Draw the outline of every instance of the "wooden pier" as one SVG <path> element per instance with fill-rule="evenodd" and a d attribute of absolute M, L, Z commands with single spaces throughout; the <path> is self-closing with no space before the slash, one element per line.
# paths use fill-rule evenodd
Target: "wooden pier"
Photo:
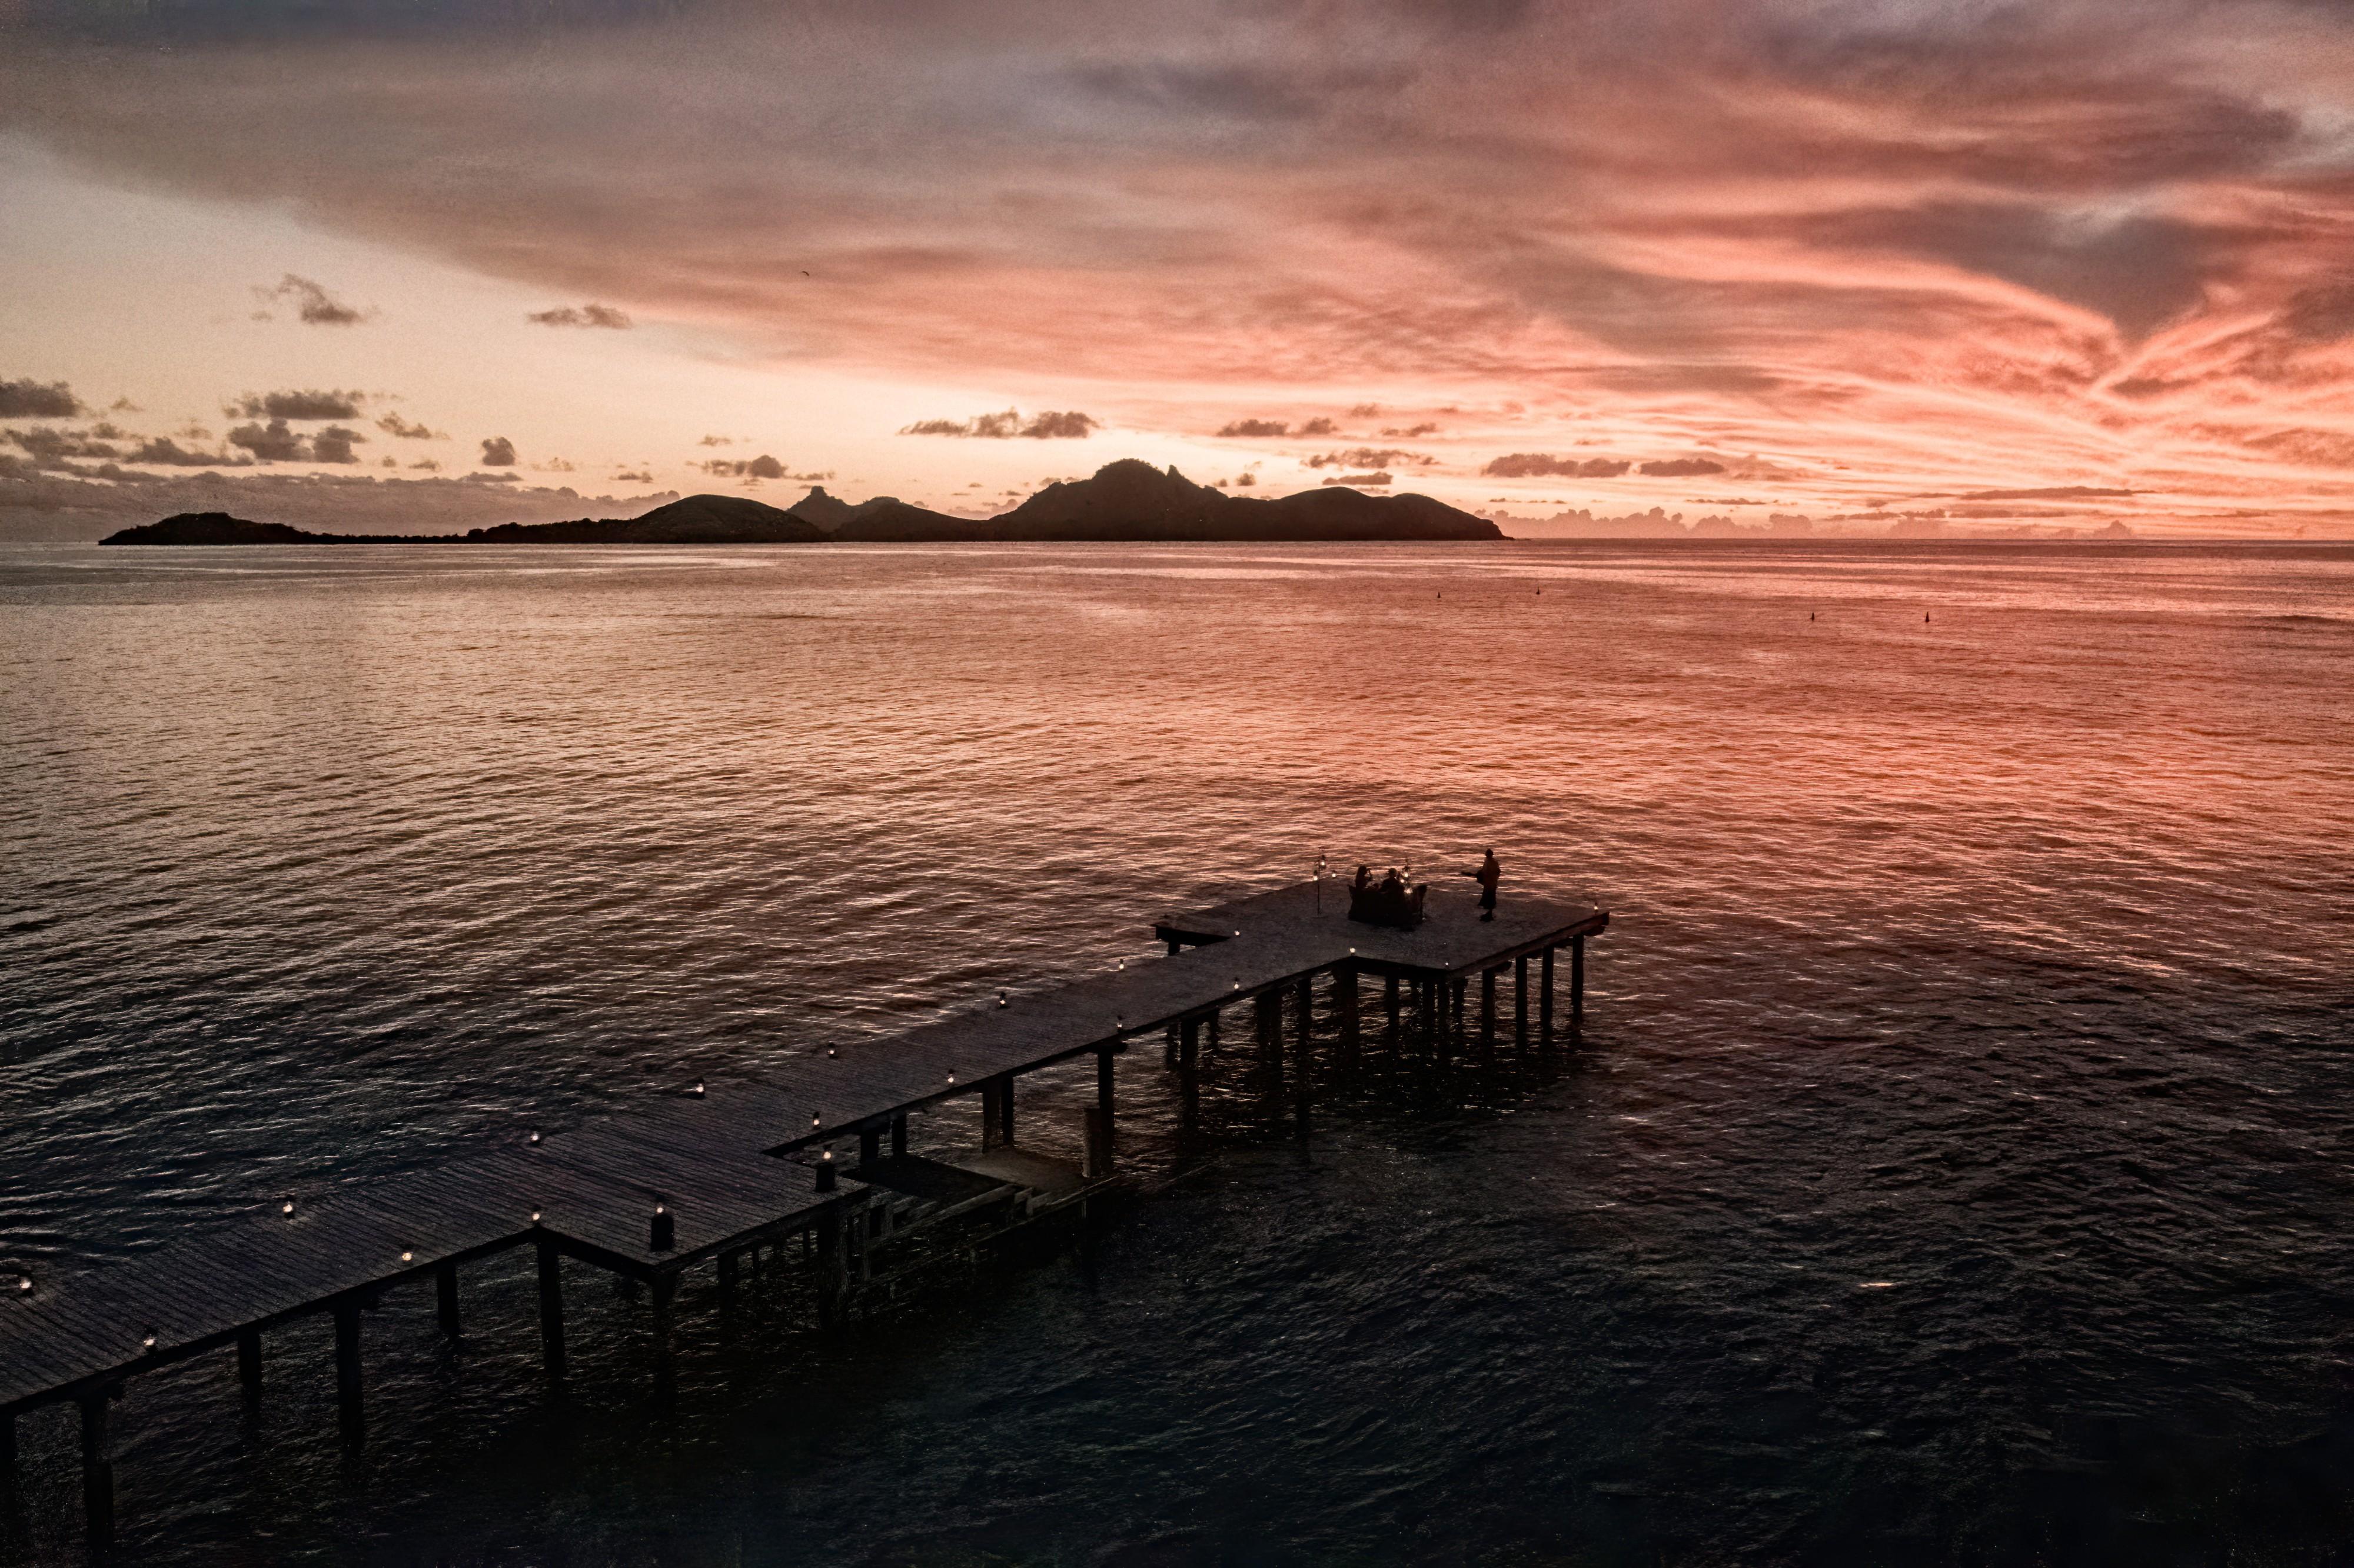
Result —
<path fill-rule="evenodd" d="M 1132 1038 L 1165 1033 L 1182 1118 L 1194 1116 L 1204 1032 L 1214 1042 L 1226 1009 L 1247 1005 L 1261 1041 L 1279 1051 L 1287 997 L 1304 1041 L 1317 981 L 1329 985 L 1341 1061 L 1361 1051 L 1363 982 L 1381 980 L 1385 1039 L 1497 1041 L 1499 984 L 1511 975 L 1513 1039 L 1549 1044 L 1556 1034 L 1555 952 L 1569 950 L 1568 1029 L 1583 1022 L 1585 938 L 1608 926 L 1607 913 L 1585 906 L 1506 897 L 1491 921 L 1479 920 L 1470 892 L 1434 887 L 1423 926 L 1405 932 L 1349 922 L 1345 885 L 1299 885 L 1155 922 L 1167 952 L 1048 992 L 1009 996 L 886 1039 L 791 1055 L 760 1081 L 694 1083 L 643 1108 L 562 1131 L 522 1130 L 479 1158 L 310 1196 L 274 1197 L 239 1220 L 70 1278 L 0 1277 L 0 1487 L 16 1488 L 18 1415 L 48 1404 L 78 1405 L 85 1507 L 91 1541 L 102 1546 L 112 1535 L 113 1486 L 107 1410 L 135 1374 L 232 1349 L 248 1399 L 261 1393 L 267 1333 L 319 1313 L 334 1318 L 341 1431 L 355 1445 L 366 1434 L 363 1316 L 387 1290 L 432 1284 L 443 1333 L 459 1334 L 458 1269 L 511 1247 L 535 1249 L 542 1339 L 549 1375 L 565 1372 L 564 1264 L 588 1265 L 649 1287 L 662 1374 L 667 1382 L 670 1306 L 683 1273 L 709 1262 L 725 1286 L 764 1247 L 798 1237 L 814 1266 L 819 1321 L 829 1325 L 921 1263 L 926 1236 L 986 1237 L 1085 1205 L 1117 1181 L 1116 1063 Z M 1015 1082 L 1023 1075 L 1093 1054 L 1097 1067 L 1079 1167 L 1019 1147 Z M 949 1160 L 909 1151 L 907 1116 L 961 1096 L 981 1102 L 977 1149 Z M 1304 1056 L 1287 1082 L 1299 1129 L 1308 1129 L 1314 1091 Z M 1479 991 L 1478 1023 L 1467 1012 L 1473 983 Z"/>

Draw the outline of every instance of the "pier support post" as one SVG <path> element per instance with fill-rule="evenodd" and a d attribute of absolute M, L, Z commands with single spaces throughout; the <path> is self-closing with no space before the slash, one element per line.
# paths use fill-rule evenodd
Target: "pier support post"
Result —
<path fill-rule="evenodd" d="M 1479 1044 L 1483 1054 L 1492 1052 L 1496 1036 L 1496 1012 L 1497 970 L 1492 968 L 1482 972 L 1479 1031 Z"/>
<path fill-rule="evenodd" d="M 1011 1148 L 1015 1142 L 1015 1081 L 1014 1075 L 1007 1074 L 999 1080 L 998 1099 L 999 1128 L 998 1134 L 1000 1144 Z"/>
<path fill-rule="evenodd" d="M 1214 1009 L 1206 1021 L 1205 1050 L 1214 1054 L 1219 1050 L 1221 1042 L 1221 1023 L 1223 1009 Z"/>
<path fill-rule="evenodd" d="M 551 1379 L 562 1379 L 566 1371 L 564 1312 L 561 1284 L 560 1254 L 552 1242 L 542 1240 L 536 1244 L 539 1310 L 546 1369 Z"/>
<path fill-rule="evenodd" d="M 894 1158 L 904 1157 L 907 1151 L 907 1118 L 905 1113 L 893 1116 L 890 1133 L 891 1151 Z"/>
<path fill-rule="evenodd" d="M 656 1402 L 665 1410 L 674 1404 L 676 1393 L 675 1351 L 672 1307 L 677 1281 L 677 1276 L 667 1273 L 655 1276 L 650 1283 L 651 1327 L 653 1343 Z"/>
<path fill-rule="evenodd" d="M 242 1395 L 249 1403 L 258 1401 L 261 1393 L 262 1376 L 262 1347 L 259 1330 L 249 1328 L 239 1332 L 237 1339 L 237 1353 L 239 1375 Z"/>
<path fill-rule="evenodd" d="M 454 1340 L 461 1337 L 461 1329 L 457 1269 L 454 1262 L 445 1262 L 436 1268 L 437 1314 L 440 1327 L 448 1339 Z"/>
<path fill-rule="evenodd" d="M 1353 962 L 1336 966 L 1333 971 L 1333 1009 L 1337 1016 L 1341 1063 L 1344 1069 L 1352 1071 L 1357 1065 L 1361 1048 L 1361 1033 L 1359 1012 L 1360 974 Z"/>
<path fill-rule="evenodd" d="M 870 1126 L 860 1129 L 860 1160 L 862 1165 L 872 1165 L 879 1160 L 882 1131 L 879 1128 Z"/>
<path fill-rule="evenodd" d="M 1010 1119 L 1003 1103 L 1008 1092 L 1009 1081 L 1003 1076 L 983 1080 L 981 1086 L 981 1145 L 984 1151 L 997 1148 L 1002 1142 L 1010 1141 L 1005 1136 L 1005 1129 Z"/>
<path fill-rule="evenodd" d="M 722 1251 L 716 1258 L 716 1278 L 723 1300 L 723 1305 L 733 1298 L 738 1277 L 738 1254 L 734 1251 Z"/>
<path fill-rule="evenodd" d="M 113 1533 L 113 1478 L 108 1434 L 108 1405 L 111 1392 L 101 1389 L 80 1395 L 80 1448 L 86 1521 L 89 1541 L 94 1551 L 104 1552 L 111 1543 Z"/>
<path fill-rule="evenodd" d="M 1279 1097 L 1284 1075 L 1283 1018 L 1283 1000 L 1280 991 L 1261 991 L 1254 1000 L 1257 1044 L 1265 1070 L 1264 1086 L 1270 1096 Z M 1271 1108 L 1273 1114 L 1280 1116 L 1279 1109 Z"/>
<path fill-rule="evenodd" d="M 1572 938 L 1571 950 L 1570 1018 L 1573 1033 L 1582 1031 L 1584 1011 L 1585 937 L 1582 934 Z"/>
<path fill-rule="evenodd" d="M 1182 944 L 1175 940 L 1168 940 L 1166 944 L 1166 956 L 1172 958 L 1178 956 L 1182 950 Z"/>
<path fill-rule="evenodd" d="M 1199 1106 L 1198 1065 L 1200 1021 L 1190 1017 L 1181 1021 L 1178 1062 L 1181 1126 L 1190 1129 L 1197 1124 Z"/>
<path fill-rule="evenodd" d="M 360 1352 L 361 1306 L 358 1301 L 347 1298 L 335 1303 L 333 1309 L 334 1326 L 339 1425 L 345 1443 L 356 1447 L 366 1436 Z"/>
<path fill-rule="evenodd" d="M 1087 1175 L 1093 1180 L 1108 1179 L 1113 1172 L 1115 1155 L 1115 1053 L 1109 1049 L 1097 1052 L 1097 1103 L 1089 1108 L 1087 1128 Z"/>
<path fill-rule="evenodd" d="M 1517 1048 L 1525 1048 L 1528 1043 L 1530 1012 L 1529 1004 L 1529 958 L 1524 954 L 1515 959 L 1514 998 L 1515 1001 L 1514 1043 Z"/>
<path fill-rule="evenodd" d="M 1313 1026 L 1313 1003 L 1311 980 L 1303 976 L 1296 984 L 1296 1024 L 1295 1038 L 1297 1047 L 1303 1059 L 1310 1044 Z"/>
<path fill-rule="evenodd" d="M 1386 1014 L 1386 1036 L 1389 1044 L 1394 1045 L 1398 1039 L 1400 1024 L 1400 984 L 1398 976 L 1393 972 L 1384 975 L 1384 1003 Z"/>
<path fill-rule="evenodd" d="M 1548 948 L 1543 950 L 1541 962 L 1540 1007 L 1540 1036 L 1542 1044 L 1549 1047 L 1553 1042 L 1554 961 L 1554 948 Z"/>
<path fill-rule="evenodd" d="M 818 1274 L 818 1305 L 820 1328 L 829 1330 L 840 1321 L 844 1289 L 843 1223 L 841 1206 L 837 1203 L 829 1207 L 820 1219 L 816 1230 Z"/>

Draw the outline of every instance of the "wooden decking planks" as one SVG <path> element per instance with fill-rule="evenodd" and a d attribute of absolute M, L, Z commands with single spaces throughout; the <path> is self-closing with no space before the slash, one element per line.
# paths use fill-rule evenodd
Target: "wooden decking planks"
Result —
<path fill-rule="evenodd" d="M 1373 971 L 1458 979 L 1606 927 L 1608 916 L 1588 906 L 1505 896 L 1493 922 L 1479 922 L 1470 884 L 1433 885 L 1423 927 L 1398 933 L 1347 922 L 1345 884 L 1300 885 L 1159 922 L 1161 938 L 1190 945 L 1172 957 L 1129 961 L 1109 973 L 941 1018 L 879 1042 L 790 1056 L 763 1081 L 712 1084 L 534 1141 L 518 1135 L 472 1159 L 298 1198 L 292 1216 L 274 1200 L 231 1224 L 73 1278 L 37 1280 L 33 1292 L 0 1291 L 0 1410 L 16 1409 L 185 1355 L 234 1335 L 429 1273 L 438 1266 L 543 1236 L 615 1266 L 652 1274 L 673 1269 L 748 1237 L 801 1225 L 864 1192 L 846 1165 L 835 1192 L 820 1194 L 808 1164 L 783 1159 L 1013 1074 L 1030 1072 L 1352 962 Z M 651 1248 L 654 1202 L 668 1206 L 676 1230 L 672 1249 Z M 1000 1174 L 1013 1181 L 1020 1151 L 999 1151 Z"/>

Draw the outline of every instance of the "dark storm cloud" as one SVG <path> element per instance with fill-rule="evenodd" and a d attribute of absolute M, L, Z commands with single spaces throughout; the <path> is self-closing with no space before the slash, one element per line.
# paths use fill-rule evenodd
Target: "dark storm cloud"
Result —
<path fill-rule="evenodd" d="M 1708 459 L 1688 458 L 1649 461 L 1639 464 L 1638 471 L 1642 475 L 1653 477 L 1689 477 L 1719 474 L 1726 471 L 1725 465 Z"/>
<path fill-rule="evenodd" d="M 1479 471 L 1486 476 L 1511 478 L 1541 477 L 1564 477 L 1601 479 L 1616 478 L 1627 473 L 1632 465 L 1628 461 L 1562 457 L 1541 453 L 1513 453 L 1492 460 Z"/>
<path fill-rule="evenodd" d="M 920 420 L 903 428 L 898 433 L 907 435 L 943 436 L 973 439 L 1084 439 L 1099 425 L 1090 415 L 1076 411 L 1044 411 L 1024 421 L 1017 409 L 1010 408 L 998 413 L 983 414 L 963 421 L 938 418 Z"/>
<path fill-rule="evenodd" d="M 556 327 L 594 328 L 627 331 L 633 325 L 631 319 L 618 308 L 592 302 L 577 307 L 560 307 L 525 314 L 526 322 Z"/>
<path fill-rule="evenodd" d="M 359 417 L 367 394 L 358 391 L 288 390 L 259 394 L 249 393 L 223 408 L 228 418 L 278 418 L 298 421 L 353 418 Z"/>
<path fill-rule="evenodd" d="M 1387 486 L 1394 482 L 1393 476 L 1385 471 L 1343 475 L 1324 479 L 1321 483 L 1328 486 Z"/>
<path fill-rule="evenodd" d="M 40 383 L 28 379 L 0 380 L 0 418 L 69 418 L 79 417 L 85 410 L 66 382 Z"/>
<path fill-rule="evenodd" d="M 515 448 L 509 439 L 503 437 L 484 438 L 481 442 L 481 465 L 486 468 L 501 468 L 513 467 L 518 461 Z"/>

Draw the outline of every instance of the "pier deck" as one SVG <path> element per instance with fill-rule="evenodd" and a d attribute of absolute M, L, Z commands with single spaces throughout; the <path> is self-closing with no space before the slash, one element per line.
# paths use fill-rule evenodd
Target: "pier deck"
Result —
<path fill-rule="evenodd" d="M 1573 949 L 1573 1013 L 1582 994 L 1583 938 L 1607 927 L 1607 914 L 1583 905 L 1506 897 L 1492 922 L 1478 919 L 1472 887 L 1433 886 L 1423 927 L 1405 933 L 1350 923 L 1346 884 L 1328 879 L 1155 921 L 1168 956 L 1125 961 L 1110 972 L 1044 991 L 1008 996 L 888 1038 L 790 1055 L 759 1081 L 698 1084 L 632 1112 L 542 1135 L 520 1130 L 478 1158 L 319 1193 L 274 1198 L 240 1219 L 76 1277 L 0 1280 L 0 1436 L 12 1485 L 16 1413 L 68 1399 L 83 1405 L 85 1465 L 104 1472 L 104 1404 L 129 1376 L 236 1343 L 249 1390 L 259 1388 L 260 1332 L 309 1313 L 335 1313 L 347 1436 L 358 1428 L 358 1311 L 388 1288 L 433 1277 L 440 1287 L 443 1327 L 456 1333 L 455 1266 L 509 1247 L 537 1246 L 551 1370 L 561 1370 L 561 1309 L 555 1258 L 564 1255 L 655 1285 L 661 1302 L 682 1270 L 716 1256 L 726 1278 L 739 1250 L 805 1231 L 838 1255 L 844 1216 L 875 1193 L 973 1197 L 996 1186 L 1065 1201 L 1110 1175 L 1113 1059 L 1129 1037 L 1182 1025 L 1190 1043 L 1197 1027 L 1235 1002 L 1274 1002 L 1327 971 L 1350 981 L 1349 1029 L 1354 1032 L 1354 976 L 1412 981 L 1435 1003 L 1450 986 L 1458 1012 L 1469 977 L 1496 974 L 1517 964 L 1521 1029 L 1527 1033 L 1527 960 L 1542 954 L 1543 1031 L 1551 1036 L 1553 950 Z M 1098 1057 L 1099 1107 L 1091 1109 L 1089 1169 L 1083 1174 L 1013 1148 L 1013 1078 L 1091 1054 Z M 906 1155 L 906 1117 L 914 1110 L 973 1093 L 982 1095 L 995 1147 L 954 1168 Z M 832 1160 L 830 1145 L 855 1138 L 858 1160 Z M 90 1490 L 92 1531 L 104 1533 L 101 1497 Z"/>

